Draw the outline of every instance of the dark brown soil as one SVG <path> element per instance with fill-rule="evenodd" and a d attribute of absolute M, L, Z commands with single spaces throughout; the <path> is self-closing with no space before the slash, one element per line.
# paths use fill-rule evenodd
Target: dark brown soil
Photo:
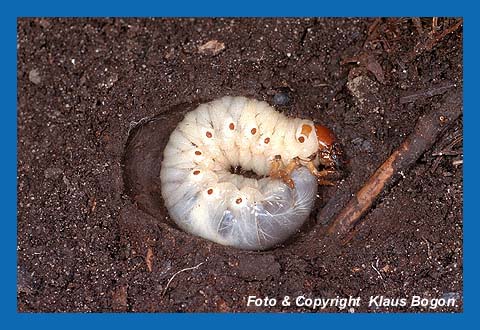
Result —
<path fill-rule="evenodd" d="M 406 95 L 429 90 L 440 84 L 462 86 L 462 27 L 441 36 L 459 20 L 441 18 L 432 37 L 432 18 L 420 19 L 62 19 L 19 19 L 18 27 L 18 311 L 313 311 L 307 307 L 281 306 L 284 295 L 330 298 L 361 297 L 361 306 L 341 311 L 462 311 L 463 282 L 462 219 L 462 119 L 454 123 L 435 145 L 372 207 L 346 246 L 326 235 L 326 222 L 315 220 L 319 209 L 332 197 L 345 190 L 356 191 L 375 170 L 406 137 L 422 114 L 442 104 L 444 95 L 423 94 L 403 104 L 399 100 Z M 290 115 L 312 118 L 332 128 L 341 141 L 347 156 L 347 176 L 334 187 L 321 187 L 318 209 L 312 213 L 308 227 L 284 246 L 265 252 L 247 252 L 221 246 L 185 233 L 173 227 L 162 204 L 158 177 L 163 145 L 185 111 L 200 102 L 227 95 L 246 95 L 264 100 Z M 437 308 L 368 306 L 369 297 L 379 295 L 391 298 L 457 298 L 456 307 Z M 247 298 L 252 295 L 279 299 L 276 307 L 247 307 Z M 200 52 L 199 47 L 212 39 L 225 44 L 224 50 Z M 139 130 L 150 130 L 151 143 L 133 143 Z M 158 160 L 145 158 L 145 147 L 158 156 Z M 321 311 L 340 311 L 334 306 Z"/>

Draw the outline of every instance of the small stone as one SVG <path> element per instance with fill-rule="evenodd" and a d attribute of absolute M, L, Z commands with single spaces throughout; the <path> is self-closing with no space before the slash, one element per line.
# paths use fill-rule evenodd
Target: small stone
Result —
<path fill-rule="evenodd" d="M 273 97 L 273 102 L 275 105 L 282 106 L 288 105 L 292 100 L 292 90 L 288 87 L 278 87 L 276 88 L 275 89 L 275 93 Z"/>
<path fill-rule="evenodd" d="M 217 41 L 219 40 L 211 40 L 206 43 L 202 45 L 198 46 L 198 52 L 201 54 L 211 55 L 213 56 L 217 55 L 222 51 L 225 49 L 225 44 L 222 42 Z"/>
<path fill-rule="evenodd" d="M 29 73 L 29 80 L 33 83 L 37 85 L 41 83 L 41 79 L 39 71 L 36 69 L 32 69 Z"/>
<path fill-rule="evenodd" d="M 273 98 L 273 102 L 275 105 L 279 105 L 282 106 L 288 104 L 290 100 L 288 93 L 282 92 L 278 92 L 280 93 L 276 93 Z"/>

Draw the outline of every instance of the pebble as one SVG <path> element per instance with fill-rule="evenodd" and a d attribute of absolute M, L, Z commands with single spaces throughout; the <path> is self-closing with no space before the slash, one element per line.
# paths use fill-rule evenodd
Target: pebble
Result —
<path fill-rule="evenodd" d="M 32 83 L 37 85 L 41 83 L 41 79 L 39 71 L 36 69 L 32 69 L 29 73 L 29 79 Z"/>
<path fill-rule="evenodd" d="M 211 40 L 206 43 L 202 45 L 198 46 L 198 52 L 201 54 L 205 54 L 214 56 L 218 54 L 224 50 L 225 49 L 225 45 L 224 43 L 217 40 Z"/>
<path fill-rule="evenodd" d="M 290 101 L 290 97 L 288 93 L 286 92 L 277 92 L 273 97 L 273 103 L 280 106 L 287 105 Z"/>
<path fill-rule="evenodd" d="M 287 104 L 290 100 L 290 98 L 287 93 L 278 93 L 273 96 L 273 103 L 276 105 L 283 105 Z"/>

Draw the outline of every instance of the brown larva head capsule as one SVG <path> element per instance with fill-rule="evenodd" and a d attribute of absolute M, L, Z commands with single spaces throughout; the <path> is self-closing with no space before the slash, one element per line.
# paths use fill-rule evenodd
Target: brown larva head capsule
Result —
<path fill-rule="evenodd" d="M 319 148 L 317 153 L 318 159 L 321 165 L 328 168 L 340 168 L 342 164 L 341 158 L 342 152 L 334 134 L 330 129 L 322 125 L 316 124 L 315 127 L 315 132 L 317 137 Z"/>

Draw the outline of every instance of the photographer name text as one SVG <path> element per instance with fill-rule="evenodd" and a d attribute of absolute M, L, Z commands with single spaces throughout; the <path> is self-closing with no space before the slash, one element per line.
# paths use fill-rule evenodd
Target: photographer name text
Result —
<path fill-rule="evenodd" d="M 289 296 L 285 296 L 280 299 L 268 297 L 259 297 L 252 295 L 247 297 L 247 307 L 270 307 L 281 306 L 288 307 L 292 306 L 297 307 L 303 307 L 320 310 L 335 307 L 341 310 L 348 308 L 349 309 L 366 305 L 370 308 L 393 307 L 425 308 L 434 310 L 441 307 L 457 307 L 457 298 L 427 298 L 415 295 L 408 298 L 388 297 L 381 295 L 370 296 L 367 300 L 359 297 L 337 297 L 331 298 L 313 297 L 313 298 L 302 295 L 293 297 Z"/>

